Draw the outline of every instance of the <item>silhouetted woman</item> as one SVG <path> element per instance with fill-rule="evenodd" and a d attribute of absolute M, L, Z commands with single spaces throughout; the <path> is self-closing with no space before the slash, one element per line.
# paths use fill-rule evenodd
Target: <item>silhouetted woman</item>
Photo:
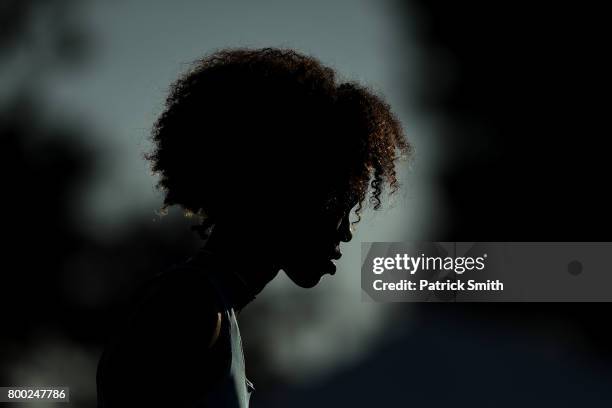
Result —
<path fill-rule="evenodd" d="M 398 188 L 395 165 L 398 158 L 411 152 L 400 125 L 387 104 L 365 88 L 353 82 L 338 83 L 332 70 L 314 59 L 291 50 L 269 48 L 221 50 L 201 60 L 173 85 L 165 107 L 153 130 L 154 150 L 147 155 L 164 194 L 164 209 L 175 204 L 204 221 L 199 229 L 207 243 L 191 258 L 157 277 L 128 323 L 105 350 L 98 368 L 98 402 L 100 407 L 246 407 L 253 388 L 245 375 L 244 360 L 235 313 L 247 305 L 281 269 L 300 287 L 313 288 L 324 274 L 335 274 L 334 260 L 340 257 L 339 242 L 351 240 L 350 211 L 354 210 L 358 217 L 366 201 L 378 209 L 384 188 L 394 191 Z"/>

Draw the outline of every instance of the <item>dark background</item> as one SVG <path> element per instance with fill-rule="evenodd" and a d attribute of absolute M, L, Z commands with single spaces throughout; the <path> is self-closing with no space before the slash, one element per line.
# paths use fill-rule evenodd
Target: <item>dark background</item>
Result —
<path fill-rule="evenodd" d="M 605 304 L 423 304 L 381 305 L 361 303 L 358 284 L 359 241 L 418 239 L 442 241 L 609 241 L 609 138 L 604 121 L 603 13 L 582 2 L 580 6 L 553 2 L 443 2 L 435 1 L 341 2 L 295 6 L 307 21 L 294 32 L 284 26 L 293 6 L 260 3 L 260 14 L 243 16 L 241 6 L 204 8 L 213 17 L 255 19 L 260 23 L 243 32 L 243 42 L 215 25 L 202 34 L 213 47 L 267 42 L 311 51 L 362 78 L 376 82 L 393 103 L 417 149 L 417 159 L 407 176 L 405 198 L 387 213 L 371 215 L 346 251 L 336 281 L 327 280 L 315 291 L 299 290 L 281 282 L 259 297 L 240 317 L 249 376 L 256 386 L 252 406 L 399 406 L 452 404 L 458 406 L 610 406 L 609 306 Z M 114 32 L 113 20 L 131 11 L 118 3 L 99 12 L 99 2 L 4 0 L 0 6 L 0 122 L 3 228 L 4 238 L 0 298 L 3 319 L 0 383 L 4 385 L 69 385 L 72 389 L 73 406 L 95 406 L 95 365 L 101 348 L 138 282 L 189 255 L 199 245 L 178 210 L 161 219 L 154 214 L 160 196 L 135 210 L 120 199 L 152 188 L 153 178 L 143 180 L 144 188 L 120 183 L 143 169 L 138 142 L 125 145 L 113 143 L 112 110 L 126 117 L 141 117 L 126 132 L 143 141 L 155 115 L 154 109 L 143 113 L 136 87 L 143 84 L 154 90 L 142 105 L 160 104 L 167 84 L 193 59 L 208 51 L 208 46 L 179 53 L 179 36 L 157 21 L 161 39 L 147 39 L 144 28 L 155 10 L 181 10 L 178 16 L 200 12 L 199 3 L 156 3 L 137 12 L 132 29 L 144 46 L 105 57 L 119 68 L 128 56 L 141 74 L 133 77 L 121 68 L 97 76 L 98 54 L 107 52 L 99 33 Z M 48 88 L 59 89 L 63 84 L 93 89 L 88 98 L 103 98 L 103 90 L 116 97 L 116 104 L 98 104 L 99 117 L 88 116 L 77 104 L 62 104 L 74 94 L 60 90 L 65 99 L 50 99 Z M 341 48 L 367 49 L 362 33 L 386 29 L 386 24 L 395 27 L 376 39 L 393 39 L 392 46 L 384 43 L 387 71 L 380 77 L 363 62 L 371 60 L 367 51 L 342 54 Z M 114 187 L 90 192 L 103 179 L 119 180 Z M 164 64 L 164 76 L 149 74 Z M 134 150 L 126 160 L 120 148 Z M 369 15 L 375 7 L 382 10 L 380 15 Z M 343 42 L 334 43 L 334 29 Z M 236 238 L 248 245 L 249 236 Z M 146 58 L 159 52 L 160 60 Z M 319 49 L 313 44 L 332 43 Z"/>

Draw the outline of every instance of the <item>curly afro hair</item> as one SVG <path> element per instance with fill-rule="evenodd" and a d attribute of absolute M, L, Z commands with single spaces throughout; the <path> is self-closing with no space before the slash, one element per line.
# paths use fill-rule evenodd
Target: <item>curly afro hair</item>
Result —
<path fill-rule="evenodd" d="M 400 123 L 383 100 L 364 87 L 352 82 L 338 83 L 334 71 L 313 58 L 288 49 L 266 48 L 262 49 L 227 49 L 216 52 L 196 62 L 193 68 L 172 85 L 164 110 L 155 124 L 152 132 L 153 150 L 145 155 L 155 174 L 159 175 L 158 187 L 164 192 L 163 213 L 169 206 L 178 204 L 189 214 L 201 215 L 211 221 L 245 208 L 257 211 L 279 211 L 288 206 L 303 205 L 306 210 L 313 207 L 350 209 L 357 205 L 356 212 L 359 216 L 366 198 L 377 210 L 381 205 L 381 194 L 387 186 L 393 193 L 398 187 L 395 166 L 396 160 L 411 154 L 411 146 L 406 142 Z"/>

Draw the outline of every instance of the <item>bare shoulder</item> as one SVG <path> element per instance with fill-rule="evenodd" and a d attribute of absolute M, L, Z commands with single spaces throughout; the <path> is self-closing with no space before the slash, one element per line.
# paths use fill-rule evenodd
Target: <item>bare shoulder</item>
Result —
<path fill-rule="evenodd" d="M 156 386 L 169 387 L 173 384 L 186 386 L 192 383 L 194 387 L 201 388 L 202 384 L 217 377 L 223 372 L 224 366 L 219 340 L 224 317 L 223 308 L 217 297 L 215 290 L 201 271 L 176 268 L 159 278 L 134 312 L 126 327 L 117 337 L 115 342 L 107 349 L 99 370 L 100 380 L 107 396 L 134 396 L 138 389 L 151 389 Z"/>
<path fill-rule="evenodd" d="M 196 338 L 199 345 L 207 345 L 214 336 L 223 317 L 223 308 L 213 287 L 202 271 L 185 268 L 174 268 L 159 280 L 149 295 L 136 310 L 132 319 L 135 328 L 141 330 L 152 330 L 158 335 L 164 337 L 170 336 L 182 341 L 188 341 L 184 338 L 178 339 L 179 335 L 185 335 L 189 333 L 191 338 Z"/>

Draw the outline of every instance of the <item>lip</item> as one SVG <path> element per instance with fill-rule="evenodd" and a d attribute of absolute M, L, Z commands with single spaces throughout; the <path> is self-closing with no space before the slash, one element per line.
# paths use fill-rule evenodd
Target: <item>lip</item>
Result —
<path fill-rule="evenodd" d="M 334 275 L 336 271 L 336 266 L 334 262 L 332 261 L 330 261 L 330 267 L 328 272 L 326 272 L 330 275 Z"/>

